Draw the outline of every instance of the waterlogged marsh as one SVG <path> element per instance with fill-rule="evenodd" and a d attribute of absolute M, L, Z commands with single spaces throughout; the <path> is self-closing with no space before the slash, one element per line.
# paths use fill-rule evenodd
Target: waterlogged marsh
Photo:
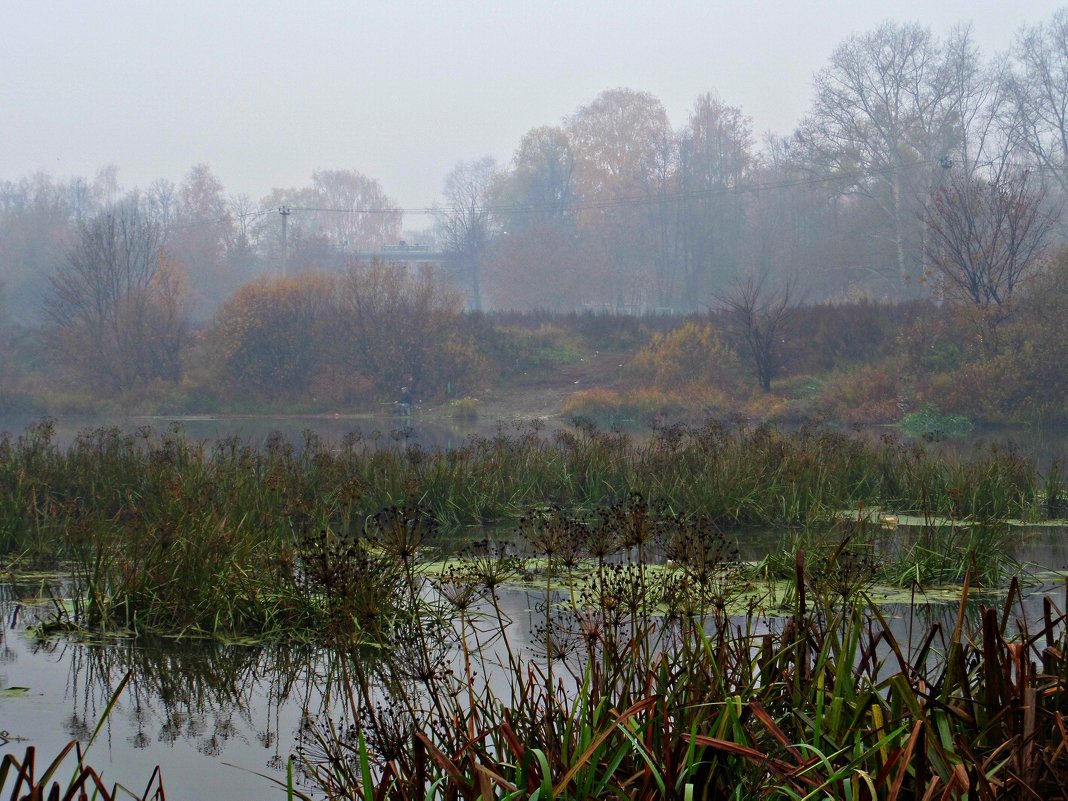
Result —
<path fill-rule="evenodd" d="M 45 587 L 50 584 L 62 596 L 65 582 L 54 583 L 44 574 L 17 583 L 0 585 L 5 625 L 0 650 L 0 728 L 8 732 L 0 753 L 21 753 L 28 744 L 36 745 L 42 754 L 56 753 L 72 738 L 87 739 L 125 673 L 133 673 L 91 754 L 92 763 L 109 778 L 140 787 L 157 764 L 162 766 L 169 798 L 255 798 L 283 792 L 256 772 L 284 779 L 286 757 L 309 743 L 309 725 L 322 727 L 324 719 L 344 720 L 347 712 L 337 662 L 328 649 L 312 647 L 242 645 L 160 638 L 73 637 L 34 638 L 26 629 L 35 612 L 48 616 Z M 869 590 L 876 599 L 882 591 L 894 593 L 886 610 L 899 641 L 907 642 L 934 621 L 951 630 L 957 609 L 947 593 L 916 594 L 917 607 L 911 614 L 902 602 L 911 593 L 875 587 Z M 1061 527 L 1029 527 L 1012 555 L 1035 572 L 1068 569 L 1068 541 Z M 513 620 L 514 644 L 532 653 L 538 649 L 538 590 L 518 587 L 501 593 L 504 608 Z M 1065 586 L 1050 574 L 1045 580 L 1027 587 L 1019 616 L 1038 621 L 1042 614 L 1042 596 L 1049 594 L 1062 606 Z M 741 540 L 747 558 L 771 547 L 775 535 L 769 533 Z M 996 596 L 983 596 L 982 602 L 997 604 Z M 21 609 L 12 627 L 16 606 Z"/>
<path fill-rule="evenodd" d="M 69 446 L 81 432 L 113 427 L 129 434 L 148 426 L 160 433 L 177 428 L 188 440 L 211 443 L 235 437 L 254 447 L 263 448 L 270 439 L 280 437 L 299 448 L 307 431 L 326 442 L 338 443 L 354 431 L 361 431 L 366 441 L 379 443 L 383 447 L 412 444 L 427 450 L 458 448 L 473 437 L 491 437 L 502 431 L 512 436 L 535 423 L 547 433 L 569 428 L 571 416 L 559 414 L 517 414 L 507 419 L 485 414 L 472 417 L 453 416 L 446 406 L 422 410 L 410 417 L 391 415 L 392 405 L 387 403 L 382 410 L 354 414 L 264 415 L 128 416 L 60 417 L 55 420 L 55 443 L 63 447 Z M 1043 468 L 1068 456 L 1068 429 L 1033 427 L 972 428 L 966 435 L 958 437 L 943 436 L 925 446 L 948 452 L 966 455 L 978 448 L 994 447 L 1013 450 Z M 16 435 L 41 421 L 41 415 L 0 415 L 0 431 Z M 922 442 L 923 435 L 910 436 L 900 428 L 892 426 L 852 427 L 852 431 L 875 440 L 888 433 L 899 433 L 903 441 Z M 645 439 L 653 433 L 645 421 L 635 420 L 627 429 L 632 438 Z"/>
<path fill-rule="evenodd" d="M 471 590 L 471 574 L 436 575 L 399 569 L 427 544 L 414 524 L 427 519 L 504 520 L 514 513 L 535 557 L 556 566 L 546 571 L 537 562 L 503 566 L 509 577 L 495 584 L 516 649 L 561 677 L 556 661 L 574 652 L 587 609 L 627 607 L 665 618 L 717 599 L 724 586 L 719 567 L 761 558 L 758 525 L 788 527 L 788 542 L 764 544 L 769 587 L 789 586 L 795 554 L 804 550 L 808 600 L 871 588 L 869 562 L 886 551 L 857 550 L 844 558 L 832 539 L 820 550 L 816 524 L 834 522 L 837 537 L 861 545 L 890 538 L 923 546 L 922 578 L 928 587 L 935 575 L 962 581 L 974 533 L 991 553 L 1022 538 L 1021 532 L 988 525 L 1005 516 L 1041 516 L 1043 478 L 1015 455 L 986 455 L 969 462 L 942 464 L 923 451 L 889 442 L 879 448 L 831 433 L 711 429 L 663 431 L 651 443 L 634 445 L 621 435 L 584 431 L 544 440 L 529 432 L 514 440 L 496 438 L 442 454 L 399 448 L 327 447 L 310 437 L 299 451 L 276 439 L 263 454 L 232 442 L 204 450 L 178 438 L 100 432 L 80 439 L 69 452 L 54 448 L 45 437 L 29 438 L 6 453 L 16 467 L 6 473 L 8 538 L 61 554 L 68 531 L 85 597 L 97 596 L 65 621 L 81 631 L 141 632 L 107 657 L 119 674 L 143 651 L 166 675 L 186 672 L 185 663 L 148 634 L 210 635 L 221 642 L 254 638 L 284 641 L 290 656 L 316 637 L 366 639 L 394 632 L 405 642 L 404 618 L 383 619 L 397 611 L 381 604 L 384 586 L 424 586 L 459 610 L 462 631 L 486 596 Z M 273 730 L 228 713 L 246 701 L 242 691 L 212 695 L 213 678 L 199 674 L 187 683 L 197 699 L 208 697 L 211 712 L 150 715 L 156 725 L 123 733 L 130 746 L 164 742 L 190 720 L 188 752 L 234 750 Z M 925 521 L 949 514 L 959 524 L 915 533 L 889 530 L 877 508 L 916 510 Z M 713 588 L 669 582 L 659 565 L 669 558 L 696 582 L 703 563 L 718 566 Z M 265 682 L 292 688 L 302 683 L 245 667 L 229 684 L 256 687 Z M 223 663 L 262 664 L 258 648 L 216 644 Z M 299 662 L 319 682 L 338 679 L 330 661 L 314 656 Z M 437 505 L 432 515 L 413 506 L 380 513 L 381 503 L 415 496 Z M 585 573 L 590 602 L 569 600 L 568 570 Z M 423 682 L 444 681 L 434 663 L 403 669 Z M 441 638 L 452 665 L 470 641 L 452 634 Z M 472 658 L 491 660 L 475 672 L 494 680 L 492 641 Z M 911 627 L 890 621 L 896 640 L 912 643 Z M 69 736 L 91 707 L 67 713 Z M 292 744 L 303 720 L 301 703 L 288 728 Z M 246 559 L 263 570 L 253 584 L 241 568 Z M 71 699 L 85 697 L 86 678 L 65 690 Z M 576 503 L 568 513 L 543 502 L 554 497 Z M 254 694 L 264 715 L 283 707 Z M 1063 567 L 1063 552 L 1054 551 L 1044 567 Z M 256 758 L 265 764 L 280 757 L 264 746 Z M 183 594 L 162 601 L 164 589 L 176 582 Z M 653 500 L 624 493 L 642 483 Z M 841 519 L 845 509 L 861 509 L 860 521 Z M 100 647 L 57 639 L 64 649 Z M 710 552 L 726 543 L 733 554 L 724 559 Z M 136 686 L 165 685 L 147 674 Z M 604 578 L 589 562 L 604 557 Z M 160 689 L 165 703 L 183 693 Z M 430 599 L 413 593 L 413 608 Z M 274 744 L 282 743 L 282 726 L 276 726 Z M 33 686 L 19 677 L 8 686 Z M 792 616 L 788 599 L 779 614 Z M 446 490 L 435 498 L 426 487 Z"/>
<path fill-rule="evenodd" d="M 0 754 L 21 755 L 30 744 L 43 755 L 57 754 L 72 738 L 87 742 L 124 675 L 132 674 L 88 757 L 107 779 L 140 789 L 156 765 L 161 765 L 169 799 L 285 797 L 279 786 L 258 773 L 284 781 L 288 756 L 310 745 L 311 733 L 329 719 L 344 721 L 349 709 L 335 653 L 318 646 L 228 644 L 208 641 L 104 636 L 36 637 L 32 625 L 49 617 L 49 605 L 40 595 L 49 586 L 61 595 L 68 582 L 60 577 L 41 574 L 28 581 L 0 584 L 0 610 L 5 624 L 0 634 Z M 526 592 L 513 591 L 505 602 L 516 622 L 515 641 L 529 648 L 530 609 Z"/>
<path fill-rule="evenodd" d="M 27 745 L 37 746 L 41 755 L 56 755 L 72 738 L 86 743 L 127 671 L 134 671 L 89 754 L 89 761 L 109 779 L 141 790 L 157 763 L 162 769 L 170 798 L 255 798 L 271 795 L 271 782 L 222 763 L 229 762 L 251 771 L 284 777 L 284 762 L 296 742 L 305 700 L 320 691 L 313 674 L 317 666 L 299 651 L 202 643 L 161 642 L 149 644 L 110 639 L 97 642 L 57 639 L 41 642 L 20 632 L 8 631 L 5 636 L 4 661 L 0 674 L 5 685 L 27 687 L 25 696 L 0 699 L 0 715 L 7 738 L 0 751 L 21 756 Z"/>

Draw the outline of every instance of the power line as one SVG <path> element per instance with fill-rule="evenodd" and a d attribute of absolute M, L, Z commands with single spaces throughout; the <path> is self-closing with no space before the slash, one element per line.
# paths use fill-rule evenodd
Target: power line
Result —
<path fill-rule="evenodd" d="M 287 228 L 288 218 L 293 211 L 288 205 L 283 205 L 278 208 L 282 223 L 281 229 L 282 247 L 282 278 L 286 277 L 287 273 L 288 247 Z"/>
<path fill-rule="evenodd" d="M 200 220 L 184 223 L 174 224 L 170 224 L 165 227 L 169 230 L 175 230 L 210 225 L 215 225 L 225 223 L 231 221 L 235 215 L 227 214 L 218 218 L 207 220 Z M 237 215 L 242 219 L 253 218 L 275 212 L 275 209 L 264 209 Z"/>

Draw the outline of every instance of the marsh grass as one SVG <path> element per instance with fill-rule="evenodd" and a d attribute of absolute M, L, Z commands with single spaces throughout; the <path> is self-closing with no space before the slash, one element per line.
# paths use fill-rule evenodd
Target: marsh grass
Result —
<path fill-rule="evenodd" d="M 426 452 L 400 441 L 380 449 L 355 434 L 335 448 L 307 433 L 301 448 L 275 437 L 260 451 L 228 439 L 209 450 L 174 433 L 89 431 L 65 452 L 52 446 L 46 429 L 4 445 L 3 491 L 25 525 L 12 529 L 43 553 L 73 559 L 81 592 L 66 625 L 179 634 L 316 640 L 330 649 L 345 712 L 305 728 L 299 756 L 303 778 L 328 798 L 752 798 L 1055 797 L 1067 783 L 1064 715 L 1066 711 L 1065 616 L 1049 598 L 1037 625 L 1015 619 L 1021 591 L 1014 581 L 999 610 L 972 604 L 973 584 L 1003 580 L 986 563 L 1006 545 L 999 515 L 1035 509 L 1042 477 L 1014 453 L 989 450 L 958 461 L 886 438 L 878 443 L 821 431 L 711 424 L 660 429 L 648 444 L 588 427 L 544 438 L 536 428 L 474 441 L 454 452 Z M 891 568 L 894 546 L 920 567 L 921 581 L 961 581 L 957 622 L 906 636 L 868 596 L 873 580 Z M 483 543 L 428 570 L 450 525 L 514 520 L 514 538 Z M 735 536 L 750 526 L 784 525 L 796 540 L 757 566 L 741 560 Z M 883 508 L 910 510 L 927 524 L 909 540 L 884 526 Z M 511 583 L 523 584 L 528 629 L 516 613 Z"/>
<path fill-rule="evenodd" d="M 1047 518 L 1054 519 L 1062 519 L 1068 516 L 1068 494 L 1065 490 L 1062 465 L 1060 461 L 1055 459 L 1046 474 L 1043 496 L 1043 510 Z"/>
<path fill-rule="evenodd" d="M 647 442 L 585 424 L 549 435 L 536 424 L 472 440 L 450 451 L 426 451 L 401 436 L 387 441 L 355 431 L 338 444 L 325 443 L 310 430 L 298 445 L 277 435 L 256 449 L 232 437 L 209 446 L 187 439 L 177 427 L 160 433 L 147 428 L 130 433 L 111 428 L 86 430 L 65 450 L 53 444 L 54 426 L 46 420 L 16 438 L 0 438 L 0 552 L 27 565 L 72 561 L 78 586 L 68 625 L 201 636 L 318 637 L 335 615 L 337 604 L 367 604 L 353 593 L 362 579 L 377 574 L 394 581 L 376 516 L 384 509 L 414 509 L 433 526 L 423 538 L 422 547 L 443 547 L 449 536 L 467 527 L 518 523 L 532 509 L 553 507 L 571 514 L 614 506 L 638 495 L 658 515 L 698 520 L 723 531 L 776 527 L 806 531 L 833 526 L 844 509 L 886 509 L 959 521 L 958 530 L 933 529 L 927 544 L 932 553 L 946 553 L 939 540 L 1009 517 L 1034 516 L 1051 482 L 1013 451 L 986 449 L 965 457 L 941 455 L 929 447 L 903 444 L 889 436 L 877 441 L 816 429 L 789 431 L 737 422 L 658 428 Z M 316 559 L 345 566 L 347 581 L 309 570 Z M 977 549 L 966 542 L 947 550 L 955 554 Z M 396 610 L 382 609 L 379 619 L 398 616 Z"/>
<path fill-rule="evenodd" d="M 525 568 L 497 546 L 487 543 L 437 576 L 418 578 L 425 603 L 396 648 L 383 648 L 372 661 L 351 654 L 346 682 L 350 699 L 347 722 L 324 721 L 308 735 L 300 754 L 306 776 L 327 798 L 870 798 L 1061 797 L 1068 778 L 1065 726 L 1068 680 L 1064 615 L 1048 597 L 1037 625 L 1015 618 L 1021 590 L 1014 580 L 1000 609 L 971 604 L 972 573 L 965 571 L 956 621 L 899 639 L 900 628 L 867 598 L 871 555 L 845 537 L 811 559 L 800 549 L 792 560 L 793 585 L 786 608 L 770 617 L 757 599 L 739 614 L 731 604 L 754 578 L 738 562 L 728 539 L 708 520 L 692 521 L 659 512 L 638 495 L 594 514 L 575 518 L 552 508 L 531 516 L 519 526 L 518 536 L 540 562 L 530 582 L 538 613 L 527 637 L 508 616 L 501 583 Z M 681 558 L 669 572 L 647 558 L 658 547 Z"/>

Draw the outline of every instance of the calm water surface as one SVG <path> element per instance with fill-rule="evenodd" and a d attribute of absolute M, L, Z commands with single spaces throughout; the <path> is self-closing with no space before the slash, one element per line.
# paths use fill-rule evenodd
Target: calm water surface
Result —
<path fill-rule="evenodd" d="M 284 798 L 284 791 L 267 776 L 284 781 L 287 759 L 307 733 L 327 719 L 346 720 L 345 694 L 333 656 L 325 648 L 229 645 L 201 641 L 104 639 L 91 641 L 63 638 L 39 640 L 28 629 L 36 613 L 47 616 L 47 605 L 39 602 L 43 579 L 32 582 L 0 583 L 0 610 L 4 623 L 0 636 L 0 754 L 11 752 L 21 758 L 29 744 L 38 748 L 38 763 L 50 761 L 72 738 L 87 742 L 127 672 L 131 675 L 86 759 L 110 782 L 118 781 L 140 793 L 155 767 L 160 764 L 168 797 L 175 800 Z M 501 603 L 515 622 L 513 645 L 529 649 L 530 601 L 525 592 L 512 592 Z M 503 685 L 503 676 L 489 675 L 489 681 Z"/>

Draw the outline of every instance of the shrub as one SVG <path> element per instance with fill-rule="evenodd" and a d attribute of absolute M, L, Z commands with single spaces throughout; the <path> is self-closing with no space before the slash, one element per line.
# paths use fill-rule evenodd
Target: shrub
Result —
<path fill-rule="evenodd" d="M 730 392 L 738 387 L 742 369 L 737 356 L 711 324 L 688 320 L 674 330 L 664 334 L 655 334 L 649 344 L 640 350 L 633 361 L 633 369 L 643 374 L 658 388 L 676 388 L 691 384 L 703 384 L 721 387 Z"/>
<path fill-rule="evenodd" d="M 659 417 L 678 418 L 688 408 L 694 408 L 677 397 L 654 388 L 643 388 L 621 393 L 613 389 L 597 388 L 578 392 L 569 397 L 562 406 L 564 414 L 573 418 L 583 418 L 601 426 L 633 425 L 646 422 Z"/>
<path fill-rule="evenodd" d="M 481 342 L 489 352 L 493 353 L 505 374 L 516 374 L 544 369 L 580 361 L 583 356 L 572 341 L 575 337 L 556 324 L 543 323 L 535 328 L 512 325 L 491 326 L 490 330 Z"/>
<path fill-rule="evenodd" d="M 263 280 L 241 288 L 222 308 L 209 335 L 219 382 L 227 399 L 291 403 L 299 400 L 319 408 L 394 397 L 401 386 L 410 386 L 421 400 L 463 391 L 477 382 L 488 367 L 480 351 L 477 325 L 466 325 L 459 299 L 445 290 L 429 271 L 411 273 L 395 265 L 355 263 L 343 275 L 307 274 L 292 278 Z"/>
<path fill-rule="evenodd" d="M 894 362 L 885 364 L 861 366 L 851 370 L 832 374 L 823 381 L 815 405 L 819 412 L 832 419 L 850 423 L 889 423 L 899 419 L 903 394 L 907 394 L 898 366 Z"/>
<path fill-rule="evenodd" d="M 945 437 L 963 437 L 970 433 L 973 427 L 971 421 L 966 417 L 960 415 L 944 414 L 932 405 L 927 405 L 918 411 L 907 415 L 903 418 L 900 424 L 901 429 L 911 436 L 933 439 L 941 439 Z"/>
<path fill-rule="evenodd" d="M 477 398 L 469 397 L 465 397 L 452 400 L 447 406 L 445 411 L 447 415 L 453 418 L 472 420 L 477 419 L 480 402 Z"/>
<path fill-rule="evenodd" d="M 873 362 L 894 354 L 898 348 L 898 338 L 901 330 L 931 308 L 930 304 L 917 302 L 890 304 L 862 300 L 846 303 L 827 303 L 798 307 L 794 312 L 795 330 L 804 332 L 804 336 L 789 337 L 783 345 L 787 373 L 823 372 Z"/>
<path fill-rule="evenodd" d="M 324 273 L 286 278 L 264 279 L 241 287 L 220 309 L 211 333 L 221 384 L 228 388 L 230 396 L 249 395 L 258 398 L 296 397 L 306 393 L 314 375 L 325 359 L 320 346 L 331 307 L 335 305 L 336 282 Z"/>

